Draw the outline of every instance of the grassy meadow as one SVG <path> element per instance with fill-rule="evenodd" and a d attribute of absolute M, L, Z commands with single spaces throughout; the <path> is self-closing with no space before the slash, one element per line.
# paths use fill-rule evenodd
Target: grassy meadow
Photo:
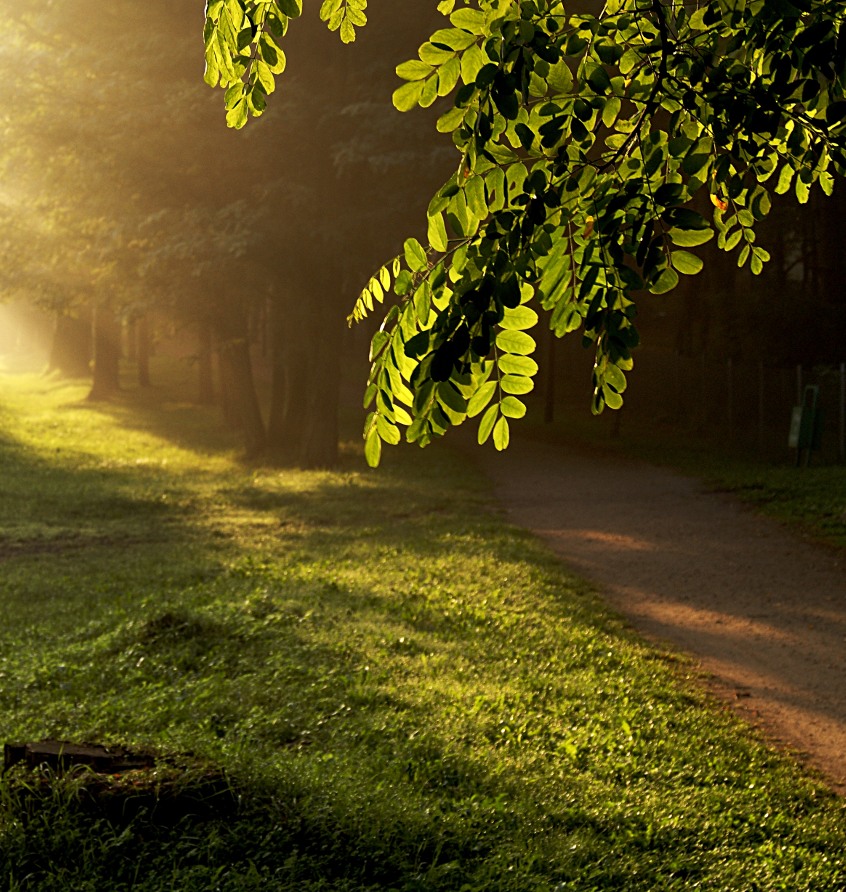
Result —
<path fill-rule="evenodd" d="M 698 689 L 690 666 L 641 642 L 536 541 L 505 523 L 468 458 L 444 447 L 390 450 L 380 472 L 367 471 L 357 444 L 345 447 L 343 466 L 332 472 L 298 472 L 240 462 L 236 443 L 221 431 L 216 413 L 185 402 L 179 381 L 144 391 L 129 388 L 112 404 L 87 404 L 85 383 L 6 373 L 0 379 L 0 728 L 3 743 L 55 739 L 126 746 L 160 755 L 160 766 L 120 777 L 34 772 L 16 765 L 0 777 L 0 889 L 87 892 L 229 890 L 396 890 L 400 892 L 564 892 L 568 890 L 832 890 L 846 888 L 846 807 L 824 787 L 760 741 Z"/>

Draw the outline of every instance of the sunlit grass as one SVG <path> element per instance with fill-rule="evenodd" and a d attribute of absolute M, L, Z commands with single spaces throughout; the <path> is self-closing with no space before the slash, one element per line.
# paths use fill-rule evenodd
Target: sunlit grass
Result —
<path fill-rule="evenodd" d="M 226 769 L 242 799 L 238 818 L 169 822 L 155 813 L 121 821 L 80 809 L 58 781 L 54 798 L 32 806 L 15 771 L 0 784 L 0 882 L 10 889 L 287 890 L 837 889 L 846 878 L 844 808 L 828 793 L 745 732 L 692 685 L 686 666 L 643 645 L 531 537 L 502 523 L 473 469 L 445 449 L 392 451 L 380 473 L 365 471 L 358 447 L 347 447 L 339 471 L 302 473 L 243 465 L 213 411 L 198 410 L 164 387 L 152 395 L 129 390 L 114 407 L 87 404 L 82 383 L 0 377 L 0 573 L 0 730 L 4 740 L 61 739 L 118 743 L 193 756 Z"/>

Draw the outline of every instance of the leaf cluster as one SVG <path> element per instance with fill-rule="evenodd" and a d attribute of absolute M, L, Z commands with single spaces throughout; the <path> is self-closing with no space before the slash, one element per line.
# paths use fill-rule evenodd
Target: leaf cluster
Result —
<path fill-rule="evenodd" d="M 268 97 L 275 91 L 276 77 L 286 69 L 286 57 L 278 42 L 287 32 L 290 20 L 300 17 L 303 11 L 302 0 L 207 0 L 204 34 L 206 64 L 204 78 L 208 86 L 224 88 L 227 125 L 236 129 L 242 128 L 251 117 L 258 117 L 265 111 Z M 339 31 L 342 42 L 349 43 L 355 40 L 355 29 L 366 24 L 367 0 L 323 0 L 320 10 L 320 17 L 331 31 Z"/>
<path fill-rule="evenodd" d="M 394 106 L 403 111 L 449 97 L 452 106 L 438 118 L 438 131 L 450 135 L 459 155 L 455 172 L 433 198 L 428 209 L 427 246 L 409 239 L 401 256 L 378 272 L 361 294 L 350 319 L 363 319 L 392 289 L 395 299 L 372 343 L 365 437 L 368 462 L 378 463 L 382 442 L 397 443 L 404 426 L 407 440 L 424 445 L 467 418 L 480 414 L 479 440 L 507 447 L 510 421 L 526 411 L 519 396 L 531 390 L 535 341 L 526 332 L 543 312 L 555 336 L 581 330 L 584 344 L 595 351 L 592 410 L 620 407 L 638 339 L 635 298 L 639 293 L 666 294 L 704 265 L 694 249 L 716 236 L 719 249 L 737 252 L 737 263 L 759 274 L 770 254 L 755 242 L 755 225 L 769 213 L 772 195 L 791 191 L 804 203 L 815 183 L 827 194 L 846 165 L 846 23 L 842 4 L 831 0 L 711 0 L 694 4 L 665 0 L 610 0 L 598 14 L 570 12 L 560 0 L 444 0 L 437 7 L 447 20 L 396 72 L 403 82 L 393 94 Z"/>

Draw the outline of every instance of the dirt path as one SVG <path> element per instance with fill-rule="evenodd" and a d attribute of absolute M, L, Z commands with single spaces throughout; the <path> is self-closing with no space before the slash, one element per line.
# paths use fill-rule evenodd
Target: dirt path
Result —
<path fill-rule="evenodd" d="M 692 655 L 713 681 L 716 692 L 778 743 L 793 749 L 828 777 L 834 789 L 846 795 L 846 560 L 825 549 L 806 544 L 771 521 L 758 517 L 722 496 L 707 492 L 696 481 L 638 462 L 530 442 L 516 442 L 502 455 L 487 454 L 482 460 L 512 521 L 539 534 L 577 572 L 600 585 L 610 604 L 647 637 Z"/>

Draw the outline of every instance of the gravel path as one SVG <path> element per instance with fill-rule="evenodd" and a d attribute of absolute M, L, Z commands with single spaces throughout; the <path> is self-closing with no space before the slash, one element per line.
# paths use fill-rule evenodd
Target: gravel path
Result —
<path fill-rule="evenodd" d="M 483 463 L 511 520 L 541 536 L 574 570 L 599 585 L 610 604 L 647 638 L 692 655 L 711 682 L 716 692 L 778 744 L 790 748 L 825 775 L 834 789 L 846 795 L 846 560 L 832 551 L 805 543 L 774 522 L 755 515 L 722 495 L 706 492 L 698 482 L 663 469 L 628 460 L 530 442 L 516 442 L 501 456 L 485 451 Z"/>

